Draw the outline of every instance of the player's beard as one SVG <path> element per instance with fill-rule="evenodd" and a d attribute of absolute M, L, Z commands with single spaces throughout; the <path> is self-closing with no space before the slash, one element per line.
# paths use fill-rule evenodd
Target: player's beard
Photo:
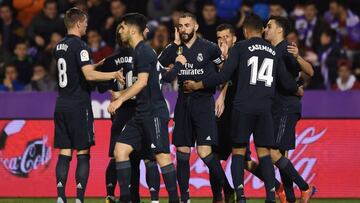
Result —
<path fill-rule="evenodd" d="M 195 33 L 195 30 L 193 30 L 193 31 L 189 33 L 190 34 L 184 33 L 180 34 L 180 38 L 183 43 L 187 43 L 188 42 L 192 39 Z"/>

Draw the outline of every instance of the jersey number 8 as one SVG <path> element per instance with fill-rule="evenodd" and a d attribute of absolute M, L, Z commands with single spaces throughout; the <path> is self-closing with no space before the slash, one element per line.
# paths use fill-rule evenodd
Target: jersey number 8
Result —
<path fill-rule="evenodd" d="M 59 58 L 57 62 L 58 71 L 59 81 L 59 85 L 62 89 L 63 88 L 67 86 L 68 79 L 67 81 L 67 76 L 66 72 L 67 68 L 66 66 L 66 62 L 64 58 Z"/>

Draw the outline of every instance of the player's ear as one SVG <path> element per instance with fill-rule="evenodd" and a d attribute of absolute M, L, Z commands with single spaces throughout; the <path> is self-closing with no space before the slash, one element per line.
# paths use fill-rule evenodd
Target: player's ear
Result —
<path fill-rule="evenodd" d="M 195 31 L 197 31 L 199 27 L 199 26 L 196 22 L 195 27 Z"/>
<path fill-rule="evenodd" d="M 237 37 L 235 36 L 233 36 L 233 42 L 234 44 L 237 40 Z"/>

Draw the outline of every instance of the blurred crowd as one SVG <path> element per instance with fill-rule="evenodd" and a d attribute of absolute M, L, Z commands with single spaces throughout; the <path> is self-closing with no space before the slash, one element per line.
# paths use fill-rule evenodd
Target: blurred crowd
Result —
<path fill-rule="evenodd" d="M 216 43 L 216 27 L 223 23 L 230 23 L 236 27 L 236 34 L 239 40 L 244 39 L 242 32 L 242 24 L 245 16 L 252 12 L 261 16 L 265 23 L 269 16 L 287 16 L 293 23 L 293 29 L 287 38 L 289 42 L 294 42 L 300 47 L 301 55 L 312 64 L 315 70 L 315 76 L 309 79 L 304 75 L 300 76 L 305 89 L 316 89 L 345 91 L 353 89 L 360 89 L 360 21 L 359 17 L 360 1 L 332 0 L 280 0 L 274 1 L 268 0 L 140 0 L 13 0 L 0 0 L 0 91 L 54 91 L 57 87 L 57 66 L 52 53 L 54 48 L 66 33 L 63 21 L 64 12 L 68 9 L 75 6 L 87 12 L 89 17 L 87 35 L 83 38 L 88 44 L 92 53 L 92 58 L 95 63 L 110 55 L 117 47 L 115 33 L 116 27 L 122 15 L 129 12 L 139 12 L 145 14 L 149 20 L 148 25 L 150 32 L 147 38 L 148 42 L 158 54 L 174 39 L 174 28 L 179 17 L 185 10 L 197 14 L 199 26 L 198 35 Z"/>

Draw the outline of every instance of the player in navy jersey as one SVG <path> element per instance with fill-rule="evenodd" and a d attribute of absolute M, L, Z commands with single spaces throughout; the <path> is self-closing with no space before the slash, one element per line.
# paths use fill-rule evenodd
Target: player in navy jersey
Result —
<path fill-rule="evenodd" d="M 307 202 L 316 191 L 315 187 L 308 185 L 298 173 L 298 172 L 289 165 L 287 170 L 284 169 L 289 161 L 287 158 L 288 151 L 295 149 L 295 131 L 296 125 L 301 116 L 301 106 L 300 97 L 290 92 L 278 85 L 276 89 L 274 101 L 272 107 L 272 111 L 274 126 L 275 145 L 271 152 L 274 164 L 284 168 L 279 168 L 287 199 L 282 202 L 296 202 L 296 199 L 293 188 L 293 179 L 294 179 L 302 192 L 301 198 L 301 202 Z M 297 80 L 301 71 L 311 77 L 314 73 L 312 66 L 300 56 L 298 49 L 294 43 L 290 44 L 285 38 L 290 31 L 291 23 L 286 17 L 271 17 L 270 18 L 265 29 L 265 39 L 275 46 L 278 52 L 281 56 L 284 62 L 287 71 L 294 80 Z"/>
<path fill-rule="evenodd" d="M 185 87 L 187 91 L 195 91 L 204 88 L 211 87 L 229 80 L 233 74 L 237 74 L 237 85 L 233 103 L 231 126 L 232 128 L 232 140 L 233 142 L 231 171 L 233 179 L 233 184 L 236 192 L 237 202 L 245 202 L 244 187 L 244 157 L 251 133 L 253 133 L 255 145 L 259 159 L 259 166 L 262 173 L 266 191 L 266 202 L 275 202 L 275 175 L 270 156 L 270 147 L 274 145 L 272 118 L 271 113 L 271 104 L 275 89 L 275 81 L 279 80 L 282 85 L 291 92 L 297 92 L 298 88 L 295 80 L 289 78 L 284 66 L 283 62 L 279 57 L 274 47 L 261 38 L 263 30 L 262 22 L 259 16 L 252 14 L 245 18 L 243 29 L 244 35 L 247 40 L 236 43 L 230 51 L 229 57 L 226 61 L 222 71 L 207 78 L 201 81 L 185 81 Z"/>
<path fill-rule="evenodd" d="M 190 198 L 189 193 L 190 168 L 189 163 L 191 148 L 196 143 L 197 152 L 199 156 L 209 168 L 209 172 L 214 179 L 213 184 L 221 185 L 225 185 L 225 195 L 233 194 L 233 190 L 226 180 L 226 177 L 217 156 L 212 153 L 212 146 L 217 145 L 218 138 L 217 134 L 216 121 L 214 110 L 214 100 L 213 95 L 215 92 L 215 87 L 206 88 L 196 92 L 186 94 L 183 90 L 183 82 L 186 80 L 201 80 L 217 72 L 217 65 L 222 65 L 222 56 L 221 51 L 216 44 L 196 36 L 198 25 L 196 19 L 193 14 L 188 13 L 184 13 L 179 19 L 178 27 L 175 34 L 176 38 L 159 56 L 159 65 L 161 69 L 165 69 L 173 64 L 173 68 L 163 73 L 162 80 L 166 82 L 171 82 L 177 77 L 179 85 L 179 92 L 175 109 L 174 116 L 175 126 L 173 134 L 173 143 L 177 149 L 177 176 L 181 193 L 181 202 L 188 202 Z M 222 201 L 221 195 L 218 199 L 214 197 L 214 201 Z"/>
<path fill-rule="evenodd" d="M 122 106 L 124 102 L 136 96 L 136 102 L 135 113 L 129 122 L 127 122 L 117 140 L 115 147 L 115 153 L 117 176 L 120 187 L 120 202 L 130 202 L 130 190 L 129 190 L 131 175 L 131 164 L 129 160 L 129 155 L 134 151 L 142 151 L 144 155 L 150 157 L 154 155 L 161 168 L 163 179 L 169 195 L 169 202 L 179 202 L 177 190 L 175 169 L 170 156 L 168 129 L 169 114 L 166 103 L 160 88 L 159 77 L 159 73 L 156 67 L 157 61 L 157 57 L 155 51 L 145 43 L 143 33 L 146 27 L 147 19 L 141 14 L 135 13 L 131 13 L 122 17 L 120 23 L 119 34 L 123 43 L 127 43 L 134 49 L 133 60 L 133 76 L 137 79 L 131 86 L 120 92 L 120 96 L 110 104 L 108 108 L 109 113 L 114 114 L 118 108 Z"/>
<path fill-rule="evenodd" d="M 66 203 L 65 189 L 69 167 L 72 155 L 72 150 L 77 150 L 77 156 L 76 178 L 77 194 L 76 203 L 80 203 L 84 202 L 84 195 L 89 174 L 90 147 L 94 145 L 93 116 L 91 104 L 90 87 L 87 81 L 103 81 L 116 79 L 121 80 L 123 76 L 118 72 L 110 72 L 106 73 L 95 71 L 98 64 L 94 65 L 91 62 L 88 45 L 81 40 L 81 37 L 86 34 L 87 18 L 86 14 L 79 9 L 75 8 L 71 8 L 65 13 L 64 22 L 67 29 L 67 34 L 57 45 L 54 51 L 58 69 L 59 96 L 57 97 L 54 115 L 55 129 L 55 134 L 54 143 L 55 147 L 60 149 L 60 152 L 56 167 L 57 192 L 58 194 L 57 203 Z"/>
<path fill-rule="evenodd" d="M 220 159 L 226 161 L 229 157 L 231 153 L 232 149 L 231 135 L 231 111 L 233 107 L 232 103 L 234 99 L 236 91 L 237 81 L 237 75 L 236 73 L 231 76 L 229 81 L 224 85 L 215 103 L 215 108 L 216 114 L 218 118 L 217 123 L 219 138 L 219 145 L 215 149 L 216 153 L 219 155 Z M 222 50 L 233 47 L 236 41 L 235 29 L 232 25 L 228 24 L 222 24 L 217 27 L 216 32 L 219 47 L 226 46 Z M 256 162 L 252 160 L 249 145 L 248 145 L 246 151 L 244 168 L 250 172 L 260 179 L 263 179 L 260 168 Z M 280 199 L 286 199 L 284 191 L 282 186 L 275 178 L 275 185 L 277 193 Z M 225 60 L 226 60 L 228 56 L 228 52 L 223 52 Z M 210 175 L 210 181 L 212 181 L 212 177 Z M 215 190 L 220 191 L 216 187 Z M 220 194 L 213 196 L 220 196 L 221 192 Z"/>
<path fill-rule="evenodd" d="M 125 84 L 123 85 L 115 81 L 110 81 L 97 84 L 100 92 L 110 91 L 112 97 L 112 101 L 119 96 L 119 91 L 129 87 L 135 82 L 133 75 L 133 52 L 132 48 L 122 45 L 119 35 L 117 33 L 117 39 L 119 47 L 115 53 L 106 58 L 100 69 L 107 72 L 112 71 L 121 70 L 125 76 Z M 106 186 L 107 192 L 106 203 L 115 203 L 114 191 L 117 183 L 115 162 L 114 155 L 114 150 L 117 139 L 126 123 L 131 119 L 135 112 L 136 103 L 134 97 L 124 103 L 121 107 L 116 110 L 116 114 L 112 116 L 111 139 L 110 137 L 109 154 L 110 160 L 106 172 Z M 156 162 L 155 160 L 146 160 L 145 164 L 146 166 L 146 179 L 150 192 L 152 202 L 158 202 L 159 198 L 160 177 Z M 140 202 L 139 188 L 140 174 L 139 163 L 140 165 L 141 155 L 137 152 L 133 152 L 130 156 L 131 165 L 132 169 L 131 174 L 131 202 Z M 120 27 L 118 25 L 116 34 Z"/>

